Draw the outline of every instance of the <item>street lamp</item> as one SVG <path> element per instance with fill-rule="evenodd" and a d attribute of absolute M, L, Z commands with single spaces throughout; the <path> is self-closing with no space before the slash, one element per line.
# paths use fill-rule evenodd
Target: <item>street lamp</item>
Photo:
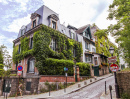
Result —
<path fill-rule="evenodd" d="M 109 51 L 112 56 L 113 56 L 114 50 L 114 48 L 112 47 L 110 47 Z"/>
<path fill-rule="evenodd" d="M 116 98 L 120 98 L 119 91 L 119 87 L 117 83 L 116 72 L 114 72 L 115 80 L 115 88 L 116 94 Z M 114 48 L 112 47 L 110 47 L 109 51 L 112 56 L 113 56 L 114 50 Z M 114 64 L 114 63 L 113 62 L 113 64 Z"/>

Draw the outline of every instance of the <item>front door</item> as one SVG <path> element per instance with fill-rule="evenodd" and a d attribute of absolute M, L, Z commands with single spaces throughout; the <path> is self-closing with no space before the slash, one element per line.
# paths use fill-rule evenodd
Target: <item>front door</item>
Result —
<path fill-rule="evenodd" d="M 94 67 L 94 76 L 99 76 L 99 67 L 97 66 L 98 67 Z"/>
<path fill-rule="evenodd" d="M 10 92 L 11 84 L 11 79 L 4 79 L 4 80 L 3 92 L 8 92 L 9 93 Z"/>

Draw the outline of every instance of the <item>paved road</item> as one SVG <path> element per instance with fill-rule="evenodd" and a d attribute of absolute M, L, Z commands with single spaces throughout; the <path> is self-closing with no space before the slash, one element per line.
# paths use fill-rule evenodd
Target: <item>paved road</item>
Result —
<path fill-rule="evenodd" d="M 69 94 L 56 97 L 52 98 L 49 99 L 99 99 L 99 98 L 104 91 L 105 89 L 105 80 L 107 83 L 107 90 L 109 86 L 110 85 L 114 85 L 114 76 L 112 76 L 110 77 L 97 82 L 86 87 L 77 92 Z"/>

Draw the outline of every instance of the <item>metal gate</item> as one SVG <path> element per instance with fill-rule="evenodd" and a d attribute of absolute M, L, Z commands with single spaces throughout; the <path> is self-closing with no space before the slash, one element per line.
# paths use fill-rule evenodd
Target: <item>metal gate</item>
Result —
<path fill-rule="evenodd" d="M 9 94 L 11 87 L 11 79 L 4 79 L 4 80 L 3 92 L 8 92 Z"/>
<path fill-rule="evenodd" d="M 94 76 L 99 76 L 99 67 L 97 66 L 98 67 L 94 67 Z"/>

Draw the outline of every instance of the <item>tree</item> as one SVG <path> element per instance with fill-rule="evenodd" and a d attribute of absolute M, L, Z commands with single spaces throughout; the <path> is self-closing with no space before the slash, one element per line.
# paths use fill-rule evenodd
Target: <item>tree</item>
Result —
<path fill-rule="evenodd" d="M 6 69 L 11 68 L 12 61 L 12 57 L 10 56 L 8 50 L 7 52 L 7 47 L 3 45 L 1 45 L 0 48 L 1 54 L 3 58 L 3 65 L 6 67 L 8 68 Z"/>
<path fill-rule="evenodd" d="M 117 24 L 113 25 L 110 25 L 108 28 L 109 31 L 112 35 L 113 36 L 116 38 L 116 43 L 118 43 L 119 47 L 118 47 L 120 50 L 120 52 L 123 52 L 123 56 L 124 60 L 129 64 L 130 67 L 130 1 L 128 0 L 114 0 L 112 4 L 109 7 L 109 12 L 108 19 L 111 20 L 115 19 L 117 20 Z"/>
<path fill-rule="evenodd" d="M 0 77 L 2 75 L 4 70 L 3 67 L 3 59 L 2 50 L 0 48 Z"/>

